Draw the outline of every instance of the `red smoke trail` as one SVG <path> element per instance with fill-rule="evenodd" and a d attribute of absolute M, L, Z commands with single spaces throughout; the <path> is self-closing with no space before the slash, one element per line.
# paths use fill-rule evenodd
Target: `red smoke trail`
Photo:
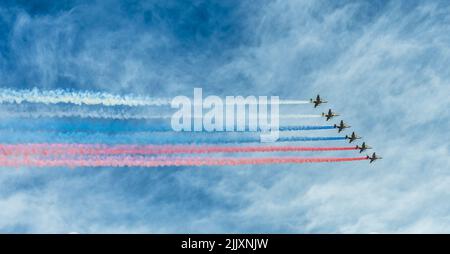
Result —
<path fill-rule="evenodd" d="M 213 158 L 191 157 L 181 157 L 177 158 L 169 157 L 154 157 L 132 156 L 109 156 L 105 157 L 97 156 L 90 156 L 86 158 L 51 158 L 49 159 L 24 157 L 20 159 L 0 156 L 0 166 L 7 167 L 20 167 L 24 166 L 37 167 L 121 167 L 151 167 L 174 166 L 223 166 L 269 164 L 280 164 L 289 163 L 293 164 L 306 163 L 333 162 L 341 162 L 365 160 L 368 158 L 365 157 L 338 158 L 334 157 L 312 158 L 290 157 L 274 157 L 252 158 Z"/>
<path fill-rule="evenodd" d="M 17 145 L 0 145 L 0 154 L 5 156 L 14 155 L 18 156 L 23 155 L 111 155 L 119 155 L 138 154 L 142 155 L 159 154 L 183 154 L 226 153 L 255 152 L 291 152 L 314 151 L 333 151 L 356 150 L 356 146 L 348 147 L 314 147 L 292 146 L 206 146 L 184 145 L 117 145 L 111 146 L 96 144 L 21 144 Z"/>

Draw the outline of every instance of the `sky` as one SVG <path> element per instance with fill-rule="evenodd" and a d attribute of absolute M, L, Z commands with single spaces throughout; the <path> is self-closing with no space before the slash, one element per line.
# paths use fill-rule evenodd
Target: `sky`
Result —
<path fill-rule="evenodd" d="M 194 87 L 202 87 L 206 95 L 274 95 L 286 99 L 308 99 L 319 93 L 329 101 L 325 107 L 315 110 L 309 105 L 281 108 L 282 113 L 317 113 L 330 106 L 362 136 L 384 158 L 375 163 L 359 162 L 328 164 L 290 164 L 229 167 L 93 168 L 0 168 L 0 232 L 15 233 L 305 233 L 450 233 L 450 154 L 449 150 L 450 102 L 450 4 L 446 1 L 321 1 L 304 0 L 254 1 L 80 1 L 7 1 L 0 2 L 0 87 L 15 89 L 55 89 L 86 90 L 119 94 L 136 94 L 154 97 L 173 97 L 179 95 L 192 95 Z M 45 134 L 0 130 L 0 142 L 46 139 Z M 333 130 L 320 132 L 336 135 Z M 34 126 L 39 120 L 27 123 Z"/>

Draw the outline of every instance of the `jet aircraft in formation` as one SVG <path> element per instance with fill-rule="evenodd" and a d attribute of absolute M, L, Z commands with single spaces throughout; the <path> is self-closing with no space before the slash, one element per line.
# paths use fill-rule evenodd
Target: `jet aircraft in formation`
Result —
<path fill-rule="evenodd" d="M 344 137 L 347 139 L 349 139 L 349 143 L 351 143 L 357 139 L 361 139 L 361 137 L 357 136 L 357 134 L 355 132 L 351 132 L 353 133 L 349 136 L 347 135 Z"/>
<path fill-rule="evenodd" d="M 326 103 L 328 102 L 323 100 L 320 98 L 320 94 L 319 96 L 318 94 L 315 100 L 311 99 L 310 100 L 311 103 L 314 103 L 314 108 L 315 108 L 321 104 Z"/>
<path fill-rule="evenodd" d="M 339 133 L 346 128 L 350 128 L 352 126 L 347 125 L 342 121 L 344 120 L 341 120 L 339 125 L 336 125 L 335 123 L 334 128 L 338 128 L 338 133 Z"/>
<path fill-rule="evenodd" d="M 310 98 L 310 102 L 314 104 L 314 108 L 315 108 L 324 103 L 325 103 L 329 102 L 321 98 L 319 94 L 318 94 L 315 100 L 311 99 Z M 339 133 L 345 129 L 352 127 L 346 124 L 345 124 L 343 120 L 341 120 L 339 124 L 334 124 L 334 128 L 337 128 Z M 336 113 L 329 109 L 327 113 L 322 113 L 322 116 L 326 118 L 326 121 L 328 121 L 332 118 L 340 115 Z M 349 140 L 349 144 L 356 140 L 361 138 L 354 132 L 353 131 L 351 135 L 346 135 L 345 138 Z M 372 149 L 372 147 L 368 146 L 364 141 L 361 146 L 357 145 L 354 147 L 360 151 L 360 153 L 369 149 Z M 382 159 L 382 157 L 378 157 L 375 152 L 371 155 L 372 156 L 367 155 L 367 159 L 371 161 L 369 162 L 371 163 L 376 160 L 381 159 Z"/>
<path fill-rule="evenodd" d="M 366 150 L 368 149 L 372 149 L 373 148 L 367 145 L 366 144 L 364 141 L 361 146 L 358 146 L 357 144 L 356 149 L 359 149 L 360 150 L 360 154 L 361 153 Z"/>
<path fill-rule="evenodd" d="M 326 113 L 322 113 L 322 116 L 326 117 L 326 121 L 327 121 L 336 116 L 338 116 L 340 115 L 334 112 L 333 113 L 331 109 L 328 109 L 330 110 Z"/>
<path fill-rule="evenodd" d="M 367 155 L 367 159 L 371 160 L 370 161 L 370 163 L 371 163 L 376 160 L 381 159 L 382 159 L 382 157 L 378 157 L 375 152 L 372 154 L 372 156 Z"/>

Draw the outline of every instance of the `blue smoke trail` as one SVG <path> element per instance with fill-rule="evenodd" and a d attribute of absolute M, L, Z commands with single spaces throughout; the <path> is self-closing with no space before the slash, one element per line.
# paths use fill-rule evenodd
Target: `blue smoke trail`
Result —
<path fill-rule="evenodd" d="M 278 141 L 280 142 L 284 142 L 303 141 L 323 141 L 340 140 L 344 140 L 347 138 L 343 137 L 280 137 Z"/>
<path fill-rule="evenodd" d="M 0 129 L 8 129 L 17 131 L 21 130 L 26 131 L 33 130 L 37 131 L 60 132 L 105 132 L 109 133 L 130 132 L 171 132 L 172 129 L 168 123 L 155 120 L 129 120 L 125 121 L 109 119 L 90 119 L 68 118 L 61 119 L 45 118 L 36 119 L 18 118 L 8 118 L 4 119 L 0 119 Z M 281 131 L 295 131 L 318 130 L 334 129 L 334 126 L 331 125 L 327 126 L 282 126 L 278 129 Z"/>
<path fill-rule="evenodd" d="M 112 119 L 82 119 L 74 117 L 61 119 L 47 118 L 32 119 L 22 118 L 12 118 L 0 119 L 0 129 L 4 130 L 25 131 L 29 131 L 31 130 L 43 132 L 59 132 L 63 133 L 80 132 L 94 133 L 97 132 L 113 133 L 128 132 L 140 132 L 151 131 L 155 132 L 160 131 L 167 131 L 171 129 L 169 125 L 156 120 L 130 120 L 124 121 Z"/>
<path fill-rule="evenodd" d="M 168 132 L 157 133 L 147 132 L 139 132 L 111 134 L 100 132 L 93 133 L 79 132 L 63 133 L 57 132 L 53 133 L 49 132 L 29 131 L 0 130 L 0 143 L 7 143 L 11 144 L 24 143 L 83 143 L 88 144 L 93 143 L 116 144 L 211 144 L 242 143 L 256 143 L 260 142 L 260 138 L 259 133 L 242 133 L 237 132 L 227 133 L 183 132 L 182 133 Z M 280 137 L 279 142 L 312 141 L 341 140 L 345 140 L 345 137 Z"/>
<path fill-rule="evenodd" d="M 293 131 L 310 130 L 319 130 L 332 129 L 336 128 L 332 125 L 329 125 L 325 126 L 283 126 L 278 129 L 281 131 Z"/>

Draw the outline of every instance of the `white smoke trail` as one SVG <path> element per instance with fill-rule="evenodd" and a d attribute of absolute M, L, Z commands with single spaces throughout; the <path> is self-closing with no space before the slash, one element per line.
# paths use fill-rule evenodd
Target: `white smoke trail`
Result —
<path fill-rule="evenodd" d="M 170 110 L 153 110 L 133 107 L 133 108 L 102 107 L 82 105 L 68 105 L 66 104 L 54 105 L 12 104 L 4 104 L 0 106 L 0 117 L 4 118 L 7 117 L 38 118 L 46 117 L 51 118 L 77 117 L 82 118 L 112 119 L 123 120 L 137 120 L 166 119 L 170 119 L 172 115 Z M 321 115 L 295 114 L 290 115 L 280 115 L 279 119 L 285 119 L 312 118 L 321 117 Z M 258 115 L 249 115 L 247 116 L 241 116 L 239 119 L 247 117 L 250 119 L 258 119 Z M 192 118 L 197 118 L 196 116 L 192 116 Z"/>
<path fill-rule="evenodd" d="M 57 107 L 52 110 L 20 110 L 13 111 L 0 109 L 0 113 L 1 117 L 11 117 L 28 118 L 32 118 L 36 119 L 45 117 L 48 118 L 61 118 L 70 117 L 89 118 L 106 119 L 129 120 L 139 120 L 162 119 L 169 119 L 173 116 L 169 115 L 157 114 L 134 112 L 128 112 L 125 110 L 119 110 L 117 109 L 111 110 L 103 108 L 95 108 L 91 109 L 81 108 L 67 108 Z"/>
<path fill-rule="evenodd" d="M 310 101 L 304 100 L 280 100 L 279 103 L 281 105 L 293 105 L 302 104 L 306 104 L 310 103 Z"/>
<path fill-rule="evenodd" d="M 0 103 L 15 103 L 19 104 L 24 102 L 49 104 L 66 103 L 80 105 L 84 104 L 85 105 L 124 106 L 155 106 L 170 105 L 170 99 L 155 98 L 140 96 L 128 95 L 122 96 L 101 92 L 79 91 L 69 91 L 61 89 L 44 91 L 34 88 L 32 89 L 16 90 L 4 88 L 0 88 Z"/>
<path fill-rule="evenodd" d="M 53 118 L 76 117 L 85 118 L 112 119 L 123 120 L 138 120 L 161 119 L 170 119 L 173 115 L 160 115 L 156 114 L 154 115 L 141 113 L 131 114 L 129 112 L 121 111 L 111 111 L 99 109 L 95 109 L 83 110 L 78 109 L 73 111 L 67 110 L 41 111 L 23 111 L 21 112 L 3 111 L 0 110 L 2 117 L 10 117 L 33 118 L 40 118 L 44 117 Z M 310 118 L 321 117 L 314 115 L 287 115 L 285 116 L 281 115 L 280 118 L 292 119 L 301 118 Z"/>
<path fill-rule="evenodd" d="M 320 114 L 288 114 L 286 115 L 280 115 L 281 118 L 289 119 L 306 118 L 319 118 L 323 116 Z"/>
<path fill-rule="evenodd" d="M 51 90 L 41 90 L 36 88 L 30 89 L 16 90 L 5 88 L 0 88 L 0 103 L 13 103 L 20 104 L 24 102 L 49 104 L 66 103 L 80 105 L 93 105 L 116 106 L 170 106 L 171 99 L 167 98 L 155 98 L 143 96 L 127 95 L 116 95 L 103 92 L 81 91 L 70 91 L 61 89 Z M 311 102 L 305 100 L 280 100 L 277 104 L 284 105 L 306 104 Z"/>

